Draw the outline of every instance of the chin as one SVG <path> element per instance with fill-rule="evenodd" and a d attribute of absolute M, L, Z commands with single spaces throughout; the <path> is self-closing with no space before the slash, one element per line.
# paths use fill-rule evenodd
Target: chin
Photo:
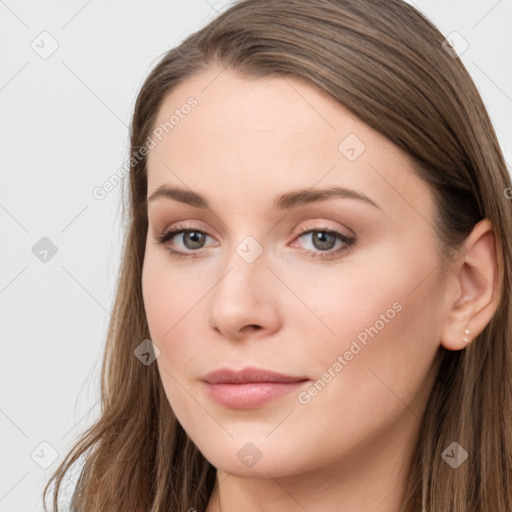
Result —
<path fill-rule="evenodd" d="M 252 436 L 241 436 L 240 439 L 236 437 L 222 444 L 216 443 L 214 447 L 212 443 L 204 449 L 201 445 L 197 445 L 203 455 L 214 467 L 226 473 L 239 476 L 260 478 L 279 477 L 306 471 L 308 464 L 305 459 L 302 464 L 295 448 L 290 445 L 288 450 L 284 449 L 283 444 L 275 440 L 253 437 L 254 441 L 248 441 Z"/>

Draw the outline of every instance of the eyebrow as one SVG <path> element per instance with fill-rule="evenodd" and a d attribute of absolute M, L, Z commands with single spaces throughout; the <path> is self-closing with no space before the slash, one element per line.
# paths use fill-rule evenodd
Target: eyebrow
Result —
<path fill-rule="evenodd" d="M 375 207 L 381 209 L 375 202 L 365 195 L 359 192 L 340 186 L 334 186 L 329 188 L 319 189 L 304 189 L 291 191 L 277 197 L 274 201 L 272 206 L 274 210 L 282 210 L 291 209 L 298 206 L 324 201 L 333 198 L 340 198 L 357 199 Z M 150 202 L 160 198 L 164 198 L 184 203 L 200 209 L 210 209 L 208 201 L 201 195 L 193 191 L 181 188 L 170 187 L 163 185 L 152 193 L 148 200 Z"/>

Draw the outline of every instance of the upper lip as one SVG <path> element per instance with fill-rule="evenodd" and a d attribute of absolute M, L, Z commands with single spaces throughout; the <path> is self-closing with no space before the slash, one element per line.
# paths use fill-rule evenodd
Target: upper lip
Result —
<path fill-rule="evenodd" d="M 264 369 L 252 367 L 247 367 L 239 371 L 228 368 L 222 368 L 209 373 L 203 377 L 202 381 L 212 384 L 220 384 L 229 383 L 233 384 L 266 382 L 271 383 L 279 383 L 296 382 L 308 380 L 308 377 L 298 376 L 292 376 Z"/>

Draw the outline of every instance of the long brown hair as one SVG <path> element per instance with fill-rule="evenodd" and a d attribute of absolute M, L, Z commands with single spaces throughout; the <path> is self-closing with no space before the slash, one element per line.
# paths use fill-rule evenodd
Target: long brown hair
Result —
<path fill-rule="evenodd" d="M 512 311 L 510 306 L 512 207 L 507 195 L 510 179 L 497 138 L 481 97 L 461 60 L 443 48 L 444 35 L 418 11 L 402 0 L 241 0 L 165 54 L 147 78 L 137 98 L 131 128 L 131 164 L 126 217 L 129 221 L 114 308 L 108 332 L 101 382 L 102 411 L 99 419 L 84 433 L 49 480 L 42 500 L 54 482 L 53 507 L 58 511 L 59 485 L 72 466 L 85 459 L 71 504 L 72 512 L 176 512 L 190 509 L 205 510 L 215 482 L 216 470 L 202 455 L 179 424 L 165 396 L 156 363 L 145 367 L 134 355 L 134 350 L 149 334 L 142 297 L 141 276 L 147 231 L 147 190 L 146 157 L 139 152 L 151 134 L 161 102 L 175 86 L 214 63 L 251 78 L 277 74 L 298 77 L 325 91 L 374 129 L 379 131 L 411 156 L 417 173 L 435 193 L 438 242 L 447 258 L 460 246 L 477 222 L 485 217 L 493 223 L 499 265 L 498 310 L 480 335 L 462 351 L 450 351 L 440 347 L 441 364 L 424 415 L 410 473 L 407 496 L 402 509 L 428 512 L 510 512 L 512 508 Z M 442 459 L 442 452 L 455 440 L 471 455 L 468 462 L 454 470 Z"/>

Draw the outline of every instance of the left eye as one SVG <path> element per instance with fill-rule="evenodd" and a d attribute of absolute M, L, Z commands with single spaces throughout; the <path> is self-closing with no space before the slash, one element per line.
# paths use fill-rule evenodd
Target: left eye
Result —
<path fill-rule="evenodd" d="M 198 229 L 174 229 L 164 232 L 156 237 L 156 242 L 160 244 L 167 244 L 168 249 L 171 254 L 179 257 L 197 257 L 201 255 L 206 238 L 212 235 Z M 296 238 L 299 239 L 310 235 L 314 235 L 311 239 L 313 244 L 314 250 L 306 249 L 306 254 L 316 257 L 324 258 L 326 256 L 330 257 L 350 248 L 355 240 L 355 238 L 329 228 L 322 229 L 309 229 L 299 234 Z M 180 234 L 182 243 L 186 250 L 172 248 L 170 242 Z M 338 240 L 343 245 L 336 250 L 332 250 Z"/>
<path fill-rule="evenodd" d="M 354 240 L 335 230 L 327 229 L 319 230 L 318 228 L 313 230 L 305 231 L 296 238 L 300 238 L 312 235 L 311 240 L 314 248 L 323 252 L 332 250 L 338 241 L 342 242 L 342 244 L 350 245 Z"/>

